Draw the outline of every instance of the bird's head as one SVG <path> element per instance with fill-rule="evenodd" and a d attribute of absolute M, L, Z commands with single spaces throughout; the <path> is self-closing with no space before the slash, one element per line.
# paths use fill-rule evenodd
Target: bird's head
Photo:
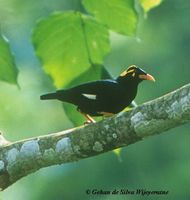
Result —
<path fill-rule="evenodd" d="M 118 80 L 125 81 L 125 80 L 129 80 L 139 83 L 144 80 L 154 81 L 155 83 L 155 80 L 153 76 L 147 73 L 143 70 L 135 65 L 130 65 L 132 66 L 128 67 L 128 69 L 121 73 L 119 77 L 118 76 Z"/>

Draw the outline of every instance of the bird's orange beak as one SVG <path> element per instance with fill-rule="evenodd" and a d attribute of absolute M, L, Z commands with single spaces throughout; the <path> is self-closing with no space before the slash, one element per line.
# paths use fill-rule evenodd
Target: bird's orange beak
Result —
<path fill-rule="evenodd" d="M 151 75 L 149 74 L 145 74 L 147 75 L 139 75 L 139 78 L 145 80 L 147 80 L 155 82 L 155 78 Z"/>

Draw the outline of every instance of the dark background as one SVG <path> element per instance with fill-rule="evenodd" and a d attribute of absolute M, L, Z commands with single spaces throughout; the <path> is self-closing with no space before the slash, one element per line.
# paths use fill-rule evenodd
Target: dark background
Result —
<path fill-rule="evenodd" d="M 157 136 L 151 137 L 121 150 L 121 156 L 122 162 L 119 162 L 118 157 L 111 152 L 96 157 L 90 158 L 74 163 L 50 167 L 39 171 L 19 181 L 0 194 L 0 199 L 11 200 L 15 199 L 24 200 L 40 200 L 85 199 L 96 198 L 104 200 L 109 199 L 142 199 L 142 196 L 89 196 L 85 194 L 86 189 L 98 189 L 109 190 L 126 188 L 130 190 L 142 189 L 153 190 L 169 190 L 169 194 L 165 197 L 159 196 L 153 196 L 149 199 L 169 199 L 176 200 L 181 199 L 185 200 L 190 198 L 190 153 L 189 149 L 190 139 L 190 125 L 184 125 Z M 64 0 L 43 0 L 39 1 L 19 0 L 0 0 L 0 14 L 1 30 L 9 39 L 16 58 L 17 65 L 20 70 L 18 80 L 21 90 L 14 86 L 0 82 L 0 129 L 4 132 L 6 137 L 13 141 L 72 128 L 72 124 L 65 115 L 61 103 L 54 101 L 46 103 L 39 100 L 39 95 L 48 90 L 54 90 L 51 79 L 45 75 L 35 55 L 31 41 L 31 33 L 37 19 L 48 16 L 52 11 L 74 9 L 82 9 L 80 1 L 72 0 L 68 1 Z M 190 64 L 189 54 L 190 50 L 190 2 L 186 0 L 165 0 L 162 4 L 148 13 L 148 17 L 140 24 L 136 38 L 125 37 L 111 33 L 112 51 L 105 59 L 105 66 L 113 76 L 116 76 L 129 65 L 136 64 L 140 66 L 157 79 L 156 83 L 143 82 L 140 86 L 136 102 L 140 104 L 172 91 L 189 82 Z"/>

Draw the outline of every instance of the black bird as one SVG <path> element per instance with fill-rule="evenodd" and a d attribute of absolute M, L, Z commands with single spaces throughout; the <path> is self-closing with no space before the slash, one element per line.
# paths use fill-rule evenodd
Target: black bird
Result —
<path fill-rule="evenodd" d="M 134 99 L 136 97 L 138 84 L 142 81 L 145 80 L 155 81 L 154 77 L 147 73 L 139 67 L 132 65 L 115 79 L 111 79 L 101 80 L 85 83 L 71 88 L 63 90 L 59 90 L 54 93 L 45 94 L 41 96 L 41 100 L 55 99 L 73 104 L 77 106 L 77 110 L 87 118 L 87 123 L 96 122 L 89 116 L 110 116 L 117 113 L 121 111 L 126 107 L 130 105 L 130 104 Z"/>

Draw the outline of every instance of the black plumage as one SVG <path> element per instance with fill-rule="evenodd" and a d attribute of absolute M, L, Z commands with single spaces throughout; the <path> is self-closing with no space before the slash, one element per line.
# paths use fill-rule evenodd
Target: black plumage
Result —
<path fill-rule="evenodd" d="M 129 106 L 136 96 L 137 92 L 138 84 L 143 80 L 149 80 L 156 81 L 153 77 L 145 72 L 145 71 L 134 65 L 132 65 L 117 78 L 114 80 L 109 79 L 90 82 L 86 83 L 73 87 L 69 89 L 61 90 L 56 91 L 55 93 L 51 93 L 40 96 L 42 100 L 51 99 L 55 99 L 73 104 L 77 106 L 77 110 L 79 111 L 87 117 L 88 121 L 93 122 L 93 119 L 88 115 L 95 116 L 110 115 L 115 114 L 121 111 L 126 107 Z"/>

